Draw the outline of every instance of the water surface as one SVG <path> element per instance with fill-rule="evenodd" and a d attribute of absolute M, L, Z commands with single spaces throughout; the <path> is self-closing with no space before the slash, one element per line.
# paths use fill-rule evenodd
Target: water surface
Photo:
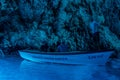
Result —
<path fill-rule="evenodd" d="M 7 56 L 9 57 L 1 58 L 0 61 L 0 80 L 120 80 L 119 74 L 120 72 L 118 69 L 113 69 L 110 67 L 106 65 L 107 66 L 102 66 L 88 65 L 90 66 L 86 65 L 69 65 L 61 64 L 45 63 L 35 63 L 30 61 L 24 60 L 18 56 Z"/>

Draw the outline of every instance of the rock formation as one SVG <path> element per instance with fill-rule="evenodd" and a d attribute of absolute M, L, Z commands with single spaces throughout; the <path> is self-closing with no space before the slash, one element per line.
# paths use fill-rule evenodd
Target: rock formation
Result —
<path fill-rule="evenodd" d="M 25 48 L 42 50 L 41 46 L 42 46 L 47 43 L 48 47 L 47 51 L 56 51 L 59 42 L 64 42 L 69 45 L 69 51 L 84 50 L 88 50 L 107 49 L 111 49 L 113 48 L 119 50 L 120 46 L 119 47 L 120 41 L 119 42 L 120 36 L 120 7 L 120 1 L 118 0 L 0 0 L 0 47 L 3 48 L 11 48 L 11 47 L 19 49 L 25 49 Z M 102 27 L 100 37 L 101 35 L 100 43 L 98 43 L 98 45 L 95 44 L 93 39 L 92 34 L 90 27 L 90 24 L 93 20 L 98 22 L 100 27 Z M 103 27 L 108 26 L 105 28 Z"/>

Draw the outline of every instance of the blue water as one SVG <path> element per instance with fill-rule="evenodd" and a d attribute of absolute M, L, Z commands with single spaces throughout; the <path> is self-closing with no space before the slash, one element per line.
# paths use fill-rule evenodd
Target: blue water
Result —
<path fill-rule="evenodd" d="M 5 58 L 1 58 L 0 61 L 0 80 L 120 80 L 119 74 L 120 72 L 119 70 L 113 69 L 106 65 L 107 66 L 97 66 L 93 65 L 95 66 L 89 65 L 90 66 L 84 65 L 73 65 L 75 66 L 71 65 L 54 64 L 50 63 L 36 63 L 25 60 L 24 60 L 18 56 L 9 56 Z"/>

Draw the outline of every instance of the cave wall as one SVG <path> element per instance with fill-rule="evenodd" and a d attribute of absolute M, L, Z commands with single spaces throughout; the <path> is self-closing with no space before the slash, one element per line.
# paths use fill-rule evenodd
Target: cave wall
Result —
<path fill-rule="evenodd" d="M 101 28 L 108 27 L 106 28 L 110 31 L 107 35 L 112 35 L 110 33 L 114 34 L 117 38 L 118 41 L 120 38 L 120 9 L 120 1 L 118 0 L 0 0 L 0 47 L 8 48 L 9 47 L 18 47 L 18 49 L 23 49 L 27 48 L 32 49 L 37 49 L 42 51 L 42 47 L 44 46 L 46 48 L 44 45 L 48 45 L 46 52 L 47 51 L 56 51 L 56 49 L 59 44 L 59 43 L 64 42 L 68 45 L 69 45 L 69 51 L 81 50 L 108 49 L 113 48 L 113 46 L 105 37 L 105 35 L 101 35 L 101 43 L 96 44 L 92 36 L 90 24 L 92 21 L 96 21 L 100 26 Z M 101 33 L 103 32 L 103 33 L 107 30 L 102 30 Z"/>

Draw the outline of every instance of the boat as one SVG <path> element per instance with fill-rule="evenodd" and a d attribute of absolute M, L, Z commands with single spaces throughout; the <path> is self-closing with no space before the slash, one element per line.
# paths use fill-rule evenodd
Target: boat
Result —
<path fill-rule="evenodd" d="M 79 65 L 86 64 L 101 65 L 105 65 L 106 63 L 109 59 L 109 58 L 112 54 L 113 53 L 115 52 L 112 50 L 96 51 L 81 51 L 65 52 L 42 52 L 34 50 L 20 50 L 18 51 L 20 55 L 22 58 L 30 61 L 43 63 L 44 62 L 52 63 L 67 64 L 74 64 L 78 65 L 81 64 Z"/>

